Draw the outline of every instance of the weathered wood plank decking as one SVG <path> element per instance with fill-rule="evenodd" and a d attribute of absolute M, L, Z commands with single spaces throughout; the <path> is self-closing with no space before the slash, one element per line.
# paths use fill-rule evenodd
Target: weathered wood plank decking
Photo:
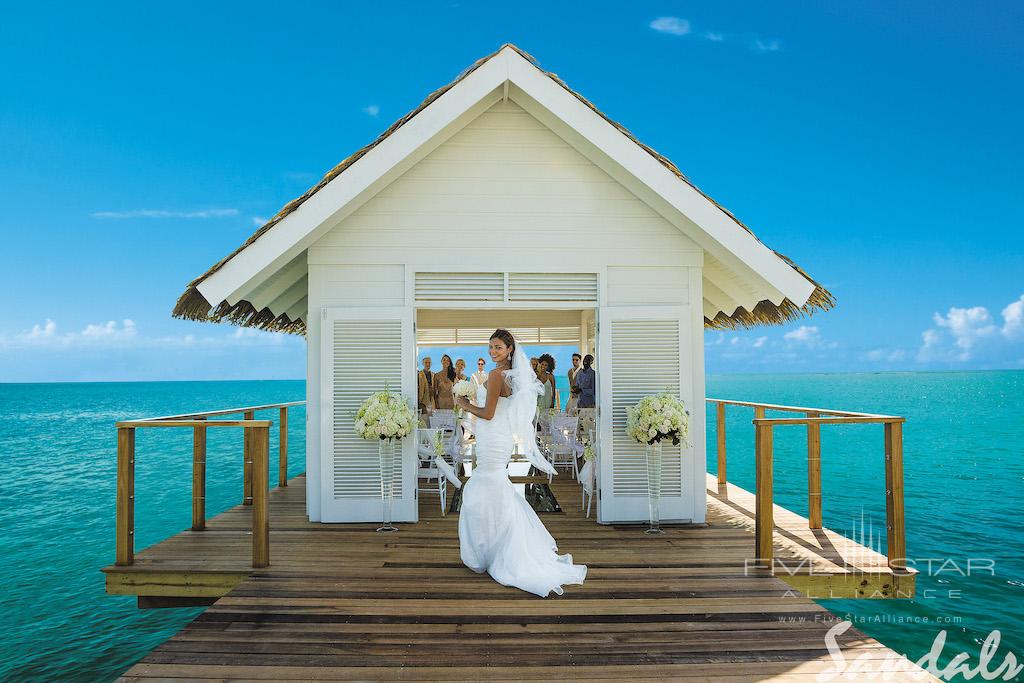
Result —
<path fill-rule="evenodd" d="M 647 678 L 738 680 L 814 680 L 815 673 L 831 669 L 824 636 L 834 622 L 831 614 L 763 569 L 744 569 L 752 547 L 752 534 L 711 505 L 707 525 L 669 526 L 661 537 L 645 536 L 638 527 L 598 525 L 579 511 L 579 488 L 570 478 L 562 477 L 552 487 L 565 512 L 541 516 L 561 547 L 590 568 L 584 586 L 567 586 L 565 594 L 542 599 L 471 572 L 460 563 L 456 515 L 442 517 L 435 497 L 423 497 L 419 524 L 402 524 L 400 534 L 377 535 L 374 524 L 323 525 L 306 521 L 303 476 L 270 496 L 271 566 L 265 569 L 250 569 L 249 507 L 238 506 L 210 520 L 204 532 L 186 531 L 140 552 L 133 567 L 106 567 L 110 592 L 158 595 L 217 595 L 238 584 L 195 620 L 125 673 L 123 681 L 152 678 L 338 680 L 369 679 L 495 680 Z M 838 639 L 848 661 L 865 656 L 882 670 L 893 651 L 852 627 Z"/>

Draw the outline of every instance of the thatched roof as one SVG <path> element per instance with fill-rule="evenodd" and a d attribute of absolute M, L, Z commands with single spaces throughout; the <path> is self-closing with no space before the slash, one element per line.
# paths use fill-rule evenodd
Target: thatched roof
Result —
<path fill-rule="evenodd" d="M 224 300 L 215 305 L 204 298 L 196 286 L 221 268 L 227 262 L 295 210 L 304 202 L 433 102 L 506 47 L 513 49 L 551 79 L 638 145 L 679 178 L 711 202 L 756 239 L 756 234 L 729 211 L 693 184 L 671 161 L 640 141 L 622 125 L 610 119 L 579 93 L 573 90 L 554 73 L 543 71 L 536 59 L 513 44 L 507 43 L 496 51 L 474 62 L 453 81 L 429 94 L 420 105 L 396 121 L 375 140 L 353 153 L 327 172 L 322 179 L 304 193 L 284 206 L 235 250 L 190 283 L 175 305 L 172 315 L 177 318 L 218 322 L 226 321 L 238 325 L 298 334 L 305 334 L 305 322 L 301 318 L 293 320 L 283 313 L 276 315 L 266 308 L 258 312 L 250 302 L 243 300 L 233 305 Z M 816 310 L 827 310 L 835 306 L 835 297 L 784 254 L 771 250 L 815 287 L 807 302 L 800 307 L 787 298 L 777 305 L 768 300 L 761 301 L 749 311 L 740 306 L 730 316 L 720 311 L 713 320 L 705 317 L 705 327 L 712 329 L 732 329 L 781 324 L 812 314 Z"/>

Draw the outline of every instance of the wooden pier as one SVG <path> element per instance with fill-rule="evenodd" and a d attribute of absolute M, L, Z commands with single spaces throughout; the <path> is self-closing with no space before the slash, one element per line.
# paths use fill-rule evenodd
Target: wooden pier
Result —
<path fill-rule="evenodd" d="M 377 534 L 377 524 L 324 524 L 307 521 L 305 476 L 287 481 L 287 435 L 288 403 L 118 422 L 117 550 L 115 563 L 103 569 L 108 593 L 137 596 L 139 607 L 210 606 L 202 615 L 123 674 L 123 679 L 258 680 L 516 680 L 625 678 L 811 681 L 820 673 L 836 671 L 826 634 L 840 621 L 812 599 L 833 597 L 888 598 L 913 597 L 916 571 L 904 567 L 901 417 L 709 399 L 718 415 L 718 476 L 707 475 L 707 523 L 664 525 L 665 534 L 650 537 L 637 525 L 601 525 L 583 513 L 580 485 L 567 474 L 555 477 L 550 489 L 563 511 L 540 514 L 562 551 L 590 568 L 584 585 L 566 587 L 564 595 L 542 599 L 468 570 L 459 559 L 458 514 L 443 515 L 437 498 L 424 491 L 419 503 L 420 522 L 399 525 L 399 534 Z M 888 557 L 821 526 L 820 425 L 852 422 L 884 425 Z M 135 429 L 179 427 L 192 432 L 193 527 L 137 553 L 134 547 Z M 205 508 L 206 430 L 215 427 L 244 430 L 242 503 L 208 520 Z M 795 424 L 807 426 L 809 519 L 773 504 L 771 428 Z M 758 477 L 755 493 L 748 492 L 726 481 L 725 406 L 753 407 Z M 880 643 L 851 626 L 834 640 L 848 662 L 895 674 L 890 680 L 922 680 L 921 672 Z M 278 486 L 269 490 L 271 420 L 256 419 L 257 412 L 279 415 Z M 768 419 L 767 409 L 801 416 Z"/>
<path fill-rule="evenodd" d="M 646 536 L 638 526 L 600 526 L 580 510 L 579 486 L 568 476 L 557 478 L 551 486 L 564 511 L 541 515 L 563 551 L 590 567 L 583 586 L 567 586 L 564 595 L 541 599 L 469 571 L 459 560 L 457 515 L 442 516 L 436 498 L 422 498 L 418 524 L 400 524 L 398 534 L 376 534 L 376 524 L 325 525 L 306 521 L 303 476 L 269 493 L 270 563 L 265 569 L 251 567 L 251 509 L 241 504 L 209 520 L 202 531 L 187 530 L 136 554 L 133 565 L 105 567 L 108 592 L 137 595 L 144 606 L 216 602 L 193 622 L 126 672 L 123 679 L 440 680 L 591 678 L 645 678 L 812 681 L 816 673 L 831 669 L 825 638 L 836 617 L 766 569 L 749 566 L 753 533 L 723 511 L 717 498 L 704 525 L 669 525 L 662 536 Z M 852 627 L 837 640 L 848 661 L 865 657 L 882 668 L 893 651 Z M 791 549 L 779 544 L 777 557 L 789 557 Z"/>

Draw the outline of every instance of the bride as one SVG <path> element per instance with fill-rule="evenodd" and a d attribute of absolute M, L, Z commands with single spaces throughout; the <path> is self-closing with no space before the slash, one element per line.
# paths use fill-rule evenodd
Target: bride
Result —
<path fill-rule="evenodd" d="M 496 365 L 483 385 L 478 386 L 475 405 L 464 398 L 455 399 L 458 405 L 475 416 L 476 466 L 463 490 L 459 521 L 460 552 L 463 563 L 477 573 L 488 572 L 495 581 L 545 597 L 551 592 L 563 594 L 562 584 L 582 584 L 587 571 L 586 565 L 574 565 L 570 554 L 558 555 L 556 543 L 528 502 L 517 493 L 507 474 L 506 466 L 515 447 L 539 470 L 554 473 L 554 468 L 540 453 L 536 443 L 533 420 L 537 409 L 537 398 L 543 391 L 524 350 L 507 330 L 497 329 L 489 340 L 489 355 Z"/>

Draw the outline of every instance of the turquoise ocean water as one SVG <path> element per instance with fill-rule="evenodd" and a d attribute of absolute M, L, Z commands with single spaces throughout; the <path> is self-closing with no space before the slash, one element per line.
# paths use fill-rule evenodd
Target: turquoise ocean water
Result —
<path fill-rule="evenodd" d="M 115 419 L 296 400 L 304 397 L 303 381 L 41 384 L 0 384 L 0 441 L 3 445 L 0 476 L 0 548 L 4 610 L 0 611 L 0 679 L 109 681 L 190 621 L 201 609 L 137 610 L 134 598 L 106 596 L 100 569 L 114 557 Z M 911 601 L 825 601 L 824 605 L 891 647 L 915 659 L 925 655 L 939 631 L 948 632 L 943 661 L 963 651 L 976 663 L 981 642 L 995 628 L 1003 637 L 994 663 L 1008 650 L 1024 656 L 1024 532 L 1020 521 L 1024 502 L 1024 451 L 1020 434 L 1024 421 L 1024 372 L 734 375 L 707 377 L 710 397 L 905 415 L 907 553 L 919 566 L 918 597 Z M 824 524 L 849 535 L 862 525 L 885 528 L 882 428 L 878 425 L 822 427 Z M 138 434 L 136 544 L 139 550 L 190 525 L 191 440 L 188 431 L 154 430 Z M 215 429 L 209 434 L 208 509 L 210 516 L 241 501 L 241 432 Z M 806 515 L 806 439 L 801 427 L 776 429 L 775 488 L 778 503 Z M 752 411 L 738 408 L 729 410 L 729 479 L 753 490 Z M 291 477 L 303 471 L 304 412 L 295 409 L 290 419 Z M 714 418 L 708 413 L 709 466 L 714 469 Z"/>

